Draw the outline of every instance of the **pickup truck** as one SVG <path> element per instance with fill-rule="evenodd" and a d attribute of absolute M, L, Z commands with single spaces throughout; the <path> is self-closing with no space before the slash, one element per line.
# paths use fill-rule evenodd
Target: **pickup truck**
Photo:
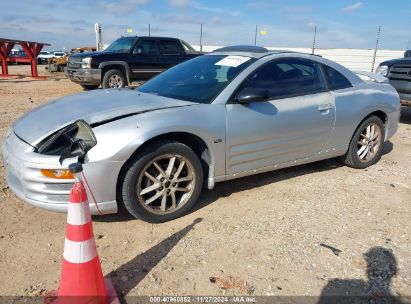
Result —
<path fill-rule="evenodd" d="M 397 91 L 399 95 L 403 106 L 411 106 L 411 50 L 405 52 L 404 58 L 390 60 L 380 63 L 376 71 L 376 72 L 388 78 L 390 83 Z"/>
<path fill-rule="evenodd" d="M 74 54 L 69 56 L 67 66 L 64 70 L 66 75 L 70 80 L 83 86 L 85 90 L 96 89 L 101 85 L 104 88 L 116 88 L 123 87 L 129 84 L 133 81 L 146 80 L 177 64 L 200 55 L 200 53 L 196 51 L 186 42 L 180 39 L 163 37 L 154 37 L 140 36 L 138 37 L 122 37 L 116 40 L 103 51 L 98 52 Z"/>
<path fill-rule="evenodd" d="M 53 56 L 53 54 L 51 52 L 47 51 L 41 51 L 38 56 L 37 58 L 37 62 L 38 64 L 42 64 L 47 63 L 48 59 L 52 58 Z"/>
<path fill-rule="evenodd" d="M 71 49 L 70 53 L 66 54 L 62 57 L 51 57 L 48 61 L 48 66 L 44 67 L 50 72 L 64 72 L 64 68 L 66 67 L 68 59 L 69 54 L 74 54 L 90 52 L 94 52 L 96 51 L 96 47 L 77 47 L 79 48 L 75 48 Z"/>

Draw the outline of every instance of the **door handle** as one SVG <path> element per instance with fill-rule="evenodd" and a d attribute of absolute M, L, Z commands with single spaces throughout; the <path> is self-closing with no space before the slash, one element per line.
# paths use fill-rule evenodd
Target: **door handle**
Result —
<path fill-rule="evenodd" d="M 322 104 L 318 106 L 318 110 L 320 111 L 324 111 L 328 110 L 333 109 L 333 105 L 330 103 L 326 103 L 328 104 Z"/>

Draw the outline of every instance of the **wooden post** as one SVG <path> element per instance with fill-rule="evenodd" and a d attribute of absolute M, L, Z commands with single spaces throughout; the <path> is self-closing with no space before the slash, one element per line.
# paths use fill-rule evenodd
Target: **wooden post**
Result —
<path fill-rule="evenodd" d="M 10 42 L 1 42 L 0 40 L 0 57 L 2 69 L 2 76 L 8 76 L 8 68 L 7 59 L 11 50 L 15 44 L 16 43 Z"/>
<path fill-rule="evenodd" d="M 32 77 L 38 77 L 37 62 L 37 57 L 39 53 L 43 47 L 43 44 L 31 42 L 22 42 L 18 43 L 20 44 L 30 60 L 31 70 Z"/>

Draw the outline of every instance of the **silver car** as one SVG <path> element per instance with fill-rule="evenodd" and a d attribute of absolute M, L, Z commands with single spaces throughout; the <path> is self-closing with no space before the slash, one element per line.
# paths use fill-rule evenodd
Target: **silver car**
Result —
<path fill-rule="evenodd" d="M 108 89 L 68 96 L 34 109 L 16 121 L 7 136 L 2 150 L 10 189 L 23 200 L 35 206 L 56 211 L 65 211 L 74 176 L 67 170 L 69 164 L 76 161 L 76 153 L 86 137 L 83 126 L 88 125 L 98 142 L 84 157 L 84 173 L 88 186 L 90 205 L 93 213 L 116 213 L 120 203 L 135 217 L 152 222 L 163 222 L 182 216 L 197 202 L 203 186 L 211 190 L 217 182 L 340 156 L 343 163 L 354 168 L 365 168 L 380 160 L 383 144 L 397 132 L 400 110 L 399 96 L 390 84 L 362 80 L 356 74 L 333 62 L 317 56 L 283 51 L 270 51 L 257 47 L 238 46 L 223 48 L 183 63 L 163 73 L 136 89 Z M 78 124 L 78 119 L 86 123 Z"/>

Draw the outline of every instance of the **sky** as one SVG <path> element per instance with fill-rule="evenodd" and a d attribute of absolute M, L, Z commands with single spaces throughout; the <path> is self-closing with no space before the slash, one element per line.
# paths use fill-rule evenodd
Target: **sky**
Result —
<path fill-rule="evenodd" d="M 382 26 L 379 48 L 403 50 L 411 47 L 411 0 L 365 0 L 361 1 L 347 0 L 208 0 L 69 0 L 20 0 L 10 1 L 0 9 L 0 37 L 51 43 L 49 50 L 68 50 L 74 47 L 95 45 L 94 23 L 101 23 L 104 44 L 108 44 L 120 36 L 141 35 L 148 35 L 148 25 L 151 24 L 151 35 L 177 37 L 185 40 L 193 45 L 199 45 L 200 37 L 200 24 L 203 24 L 203 45 L 217 45 L 254 44 L 255 26 L 258 25 L 257 44 L 262 46 L 287 47 L 312 47 L 314 27 L 317 27 L 316 48 L 375 48 L 378 26 Z M 134 31 L 130 34 L 126 32 L 129 27 Z M 261 31 L 265 31 L 267 35 L 261 35 Z"/>

